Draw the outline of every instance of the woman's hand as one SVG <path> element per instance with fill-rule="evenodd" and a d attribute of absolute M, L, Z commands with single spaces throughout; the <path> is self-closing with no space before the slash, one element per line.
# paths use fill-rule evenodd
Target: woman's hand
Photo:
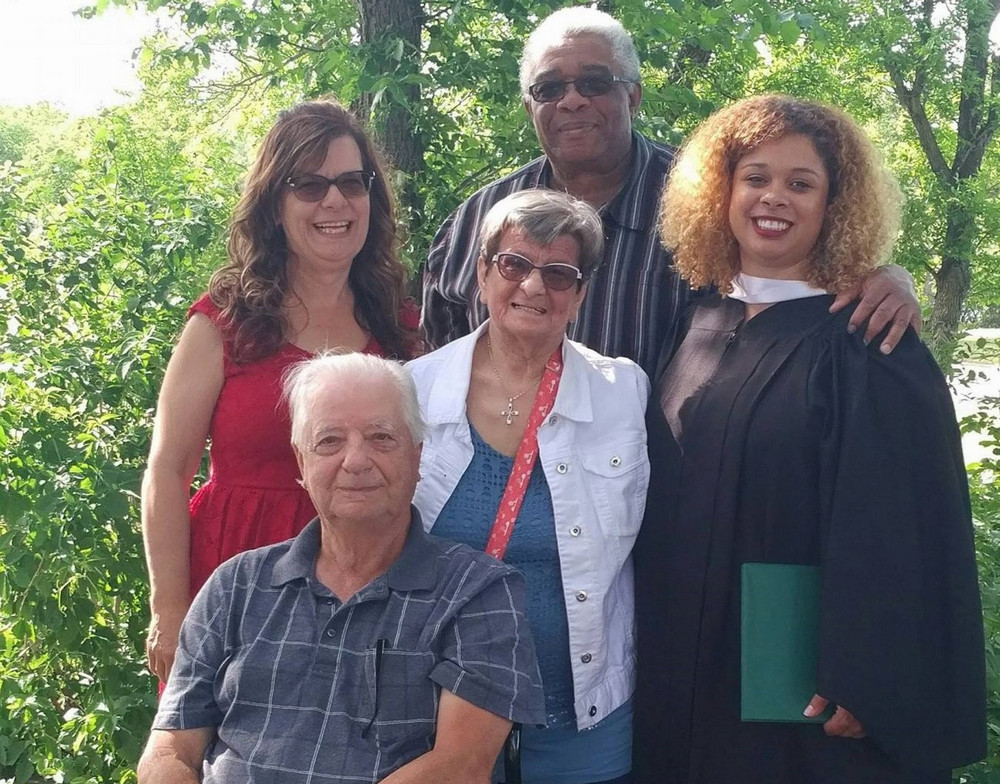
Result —
<path fill-rule="evenodd" d="M 878 268 L 868 275 L 859 286 L 839 293 L 829 310 L 833 314 L 857 299 L 859 303 L 851 318 L 848 329 L 853 332 L 868 320 L 865 342 L 871 342 L 889 323 L 893 325 L 879 348 L 883 354 L 888 354 L 895 348 L 908 326 L 912 326 L 919 333 L 922 325 L 920 308 L 912 278 L 907 271 L 896 265 L 888 265 Z"/>
<path fill-rule="evenodd" d="M 171 611 L 157 612 L 154 608 L 146 642 L 146 651 L 149 670 L 163 683 L 167 681 L 174 659 L 178 642 L 180 627 L 186 612 L 186 608 Z"/>
<path fill-rule="evenodd" d="M 842 737 L 859 739 L 864 738 L 867 734 L 859 721 L 847 710 L 841 706 L 837 706 L 834 715 L 823 725 L 824 731 L 828 736 Z M 817 716 L 825 710 L 829 700 L 815 693 L 803 713 L 808 719 Z"/>

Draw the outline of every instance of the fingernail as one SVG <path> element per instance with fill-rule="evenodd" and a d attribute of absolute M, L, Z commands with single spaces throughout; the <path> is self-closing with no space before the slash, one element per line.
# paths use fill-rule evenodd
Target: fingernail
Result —
<path fill-rule="evenodd" d="M 882 354 L 887 355 L 891 353 L 891 348 L 886 342 L 880 346 L 880 350 Z"/>
<path fill-rule="evenodd" d="M 803 715 L 808 718 L 811 718 L 817 715 L 817 710 L 811 705 L 807 705 L 803 712 Z"/>
<path fill-rule="evenodd" d="M 856 331 L 856 326 L 852 324 L 848 324 L 848 333 L 853 335 Z"/>

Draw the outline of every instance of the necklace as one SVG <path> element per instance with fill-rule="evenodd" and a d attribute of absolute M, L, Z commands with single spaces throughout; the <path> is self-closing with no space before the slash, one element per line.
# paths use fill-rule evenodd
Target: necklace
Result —
<path fill-rule="evenodd" d="M 499 412 L 499 416 L 503 418 L 508 426 L 513 425 L 513 417 L 520 415 L 520 411 L 514 408 L 514 402 L 525 394 L 531 388 L 528 387 L 514 395 L 510 395 L 495 363 L 490 339 L 488 333 L 486 339 L 489 357 L 492 370 L 501 388 L 503 395 L 507 397 L 507 403 L 505 409 Z"/>

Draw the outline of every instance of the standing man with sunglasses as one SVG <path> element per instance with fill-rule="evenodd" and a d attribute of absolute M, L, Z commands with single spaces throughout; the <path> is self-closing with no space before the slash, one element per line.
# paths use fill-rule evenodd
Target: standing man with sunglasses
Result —
<path fill-rule="evenodd" d="M 660 191 L 673 159 L 674 149 L 652 141 L 631 128 L 642 97 L 638 58 L 632 39 L 619 22 L 603 12 L 583 7 L 559 9 L 541 22 L 525 44 L 519 72 L 523 104 L 532 121 L 544 155 L 513 173 L 481 189 L 460 206 L 442 225 L 430 250 L 424 278 L 423 327 L 431 347 L 439 347 L 471 331 L 486 319 L 476 285 L 477 238 L 483 216 L 494 204 L 513 192 L 533 188 L 562 190 L 591 204 L 600 213 L 606 234 L 603 263 L 589 283 L 589 293 L 568 335 L 605 355 L 630 357 L 652 376 L 663 342 L 671 337 L 691 292 L 672 270 L 670 257 L 659 242 L 657 222 Z M 911 321 L 919 326 L 919 309 L 908 274 L 891 266 L 873 274 L 863 286 L 864 297 L 851 322 L 860 325 L 872 314 L 867 337 L 872 337 L 892 320 L 893 326 L 882 346 L 890 351 Z M 845 306 L 851 297 L 841 296 L 835 306 Z"/>

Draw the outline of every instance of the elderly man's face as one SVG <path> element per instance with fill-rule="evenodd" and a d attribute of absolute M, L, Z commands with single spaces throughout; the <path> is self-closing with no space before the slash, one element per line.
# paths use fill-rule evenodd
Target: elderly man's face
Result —
<path fill-rule="evenodd" d="M 573 85 L 568 85 L 562 99 L 543 104 L 530 97 L 525 99 L 525 106 L 532 119 L 541 146 L 557 167 L 580 169 L 607 167 L 609 161 L 616 162 L 629 151 L 631 143 L 631 123 L 641 98 L 641 86 L 614 82 L 608 94 L 589 97 L 581 96 Z M 610 45 L 603 37 L 585 34 L 567 38 L 546 51 L 539 60 L 529 84 L 547 80 L 568 81 L 587 75 L 623 76 L 621 69 L 614 61 Z"/>
<path fill-rule="evenodd" d="M 409 518 L 409 507 L 418 478 L 420 447 L 414 444 L 404 418 L 398 392 L 390 384 L 352 380 L 329 383 L 311 399 L 305 451 L 296 453 L 304 485 L 323 521 L 330 524 L 357 523 L 383 525 Z"/>

